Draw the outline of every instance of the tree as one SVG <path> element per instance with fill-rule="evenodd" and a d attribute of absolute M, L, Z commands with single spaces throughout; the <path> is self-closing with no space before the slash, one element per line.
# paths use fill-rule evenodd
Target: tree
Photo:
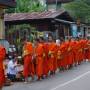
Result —
<path fill-rule="evenodd" d="M 90 0 L 74 0 L 76 1 L 63 5 L 66 10 L 70 12 L 72 16 L 76 19 L 80 19 L 82 22 L 89 23 L 90 21 Z"/>
<path fill-rule="evenodd" d="M 11 8 L 6 10 L 6 13 L 12 13 L 17 12 L 15 13 L 24 12 L 31 12 L 36 11 L 34 12 L 41 11 L 42 11 L 46 8 L 38 1 L 40 0 L 15 0 L 17 1 L 17 5 L 16 8 Z"/>

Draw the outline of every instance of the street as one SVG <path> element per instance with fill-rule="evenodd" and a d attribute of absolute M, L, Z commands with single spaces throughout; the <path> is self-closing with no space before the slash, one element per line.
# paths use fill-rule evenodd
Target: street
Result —
<path fill-rule="evenodd" d="M 56 75 L 55 75 L 51 77 L 50 76 L 46 79 L 41 81 L 36 81 L 29 84 L 20 83 L 16 83 L 13 85 L 8 87 L 4 87 L 4 89 L 2 90 L 90 90 L 90 63 L 88 62 L 83 62 L 82 64 L 76 67 L 74 67 L 70 70 L 69 70 L 62 72 L 57 72 Z"/>

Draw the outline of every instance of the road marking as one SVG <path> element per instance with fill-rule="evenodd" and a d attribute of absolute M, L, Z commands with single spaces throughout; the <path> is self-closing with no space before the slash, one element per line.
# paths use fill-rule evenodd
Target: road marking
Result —
<path fill-rule="evenodd" d="M 50 89 L 51 90 L 56 90 L 60 88 L 60 87 L 64 87 L 64 86 L 76 81 L 80 79 L 89 74 L 90 74 L 90 71 L 87 72 L 79 76 L 74 79 L 71 80 L 59 85 L 54 88 Z"/>

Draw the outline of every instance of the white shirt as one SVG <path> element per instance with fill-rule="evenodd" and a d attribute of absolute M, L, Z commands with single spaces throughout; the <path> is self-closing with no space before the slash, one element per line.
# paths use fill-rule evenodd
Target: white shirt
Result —
<path fill-rule="evenodd" d="M 8 72 L 8 74 L 12 74 L 16 75 L 17 74 L 17 70 L 15 66 L 16 65 L 11 59 L 8 64 L 7 74 Z"/>

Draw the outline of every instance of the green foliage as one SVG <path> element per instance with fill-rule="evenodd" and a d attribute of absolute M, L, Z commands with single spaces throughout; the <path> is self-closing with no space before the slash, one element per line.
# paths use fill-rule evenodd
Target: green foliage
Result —
<path fill-rule="evenodd" d="M 38 0 L 17 0 L 17 4 L 16 8 L 11 8 L 6 10 L 6 13 L 12 13 L 17 12 L 15 13 L 23 12 L 21 13 L 26 12 L 32 12 L 43 11 L 45 8 L 43 5 L 42 6 Z"/>
<path fill-rule="evenodd" d="M 67 11 L 68 10 L 75 19 L 79 19 L 83 22 L 89 23 L 90 21 L 90 0 L 75 0 L 75 1 L 68 4 L 65 4 L 64 7 Z"/>

